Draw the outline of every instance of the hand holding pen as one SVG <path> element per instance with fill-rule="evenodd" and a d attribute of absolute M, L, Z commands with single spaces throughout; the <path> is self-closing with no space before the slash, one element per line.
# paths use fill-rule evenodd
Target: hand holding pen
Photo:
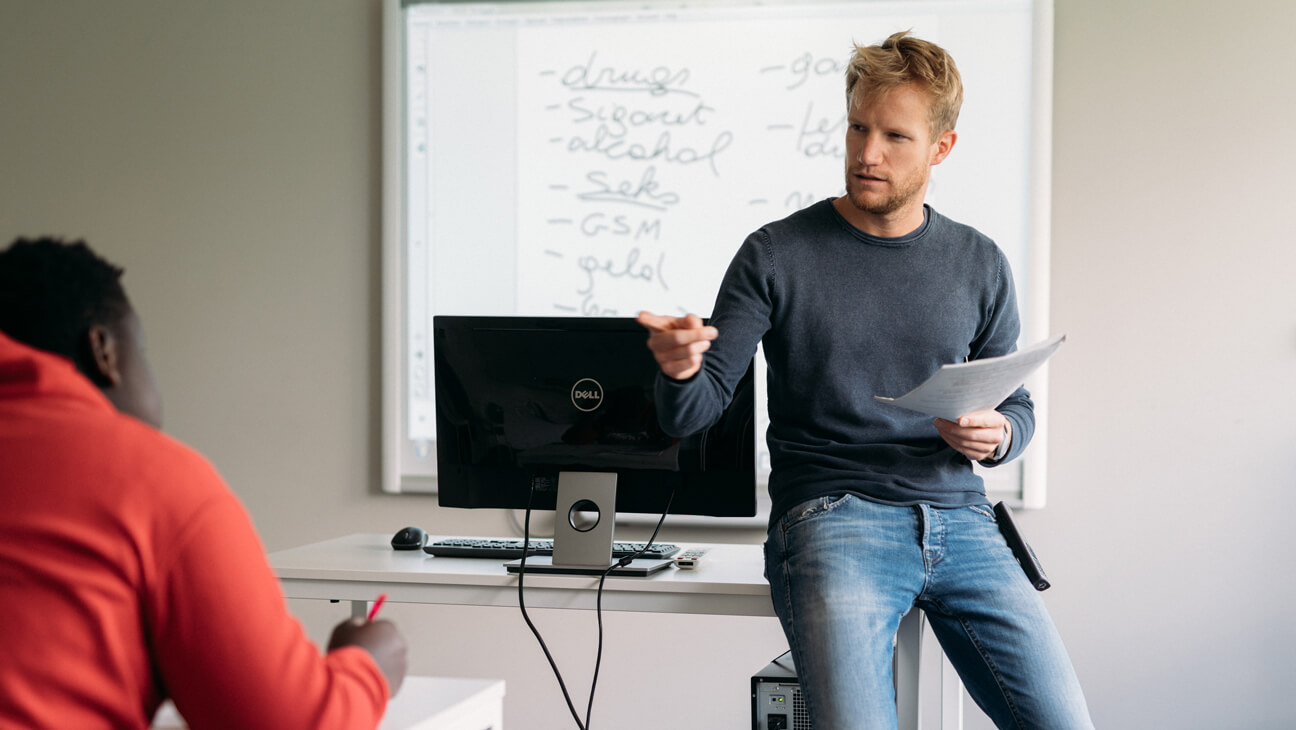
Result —
<path fill-rule="evenodd" d="M 350 646 L 362 648 L 370 654 L 387 681 L 390 695 L 395 695 L 402 683 L 407 670 L 407 644 L 392 622 L 385 620 L 377 620 L 378 613 L 388 595 L 382 594 L 376 598 L 365 619 L 355 618 L 343 622 L 335 627 L 328 645 L 328 651 Z"/>

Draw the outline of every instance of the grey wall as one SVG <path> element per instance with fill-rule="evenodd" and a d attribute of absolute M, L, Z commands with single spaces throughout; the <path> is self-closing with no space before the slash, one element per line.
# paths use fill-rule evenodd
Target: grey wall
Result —
<path fill-rule="evenodd" d="M 1285 137 L 1296 111 L 1289 47 L 1296 9 L 1280 0 L 1221 3 L 1057 0 L 1052 329 L 1070 336 L 1052 367 L 1049 507 L 1021 517 L 1056 585 L 1046 594 L 1102 728 L 1275 728 L 1296 726 L 1296 709 L 1285 695 L 1293 675 L 1293 567 L 1285 531 L 1296 485 L 1292 416 L 1296 411 L 1296 227 L 1288 207 L 1296 149 Z M 355 532 L 390 532 L 411 521 L 438 532 L 504 532 L 502 514 L 441 512 L 430 498 L 378 494 L 379 0 L 191 2 L 0 1 L 0 239 L 45 232 L 83 238 L 128 270 L 126 282 L 148 330 L 151 357 L 167 398 L 167 430 L 208 454 L 247 505 L 270 550 Z M 747 725 L 747 677 L 784 646 L 774 620 L 624 615 L 611 616 L 595 723 L 605 727 L 741 728 Z M 511 728 L 571 727 L 543 660 L 515 611 L 501 609 L 389 606 L 411 640 L 416 673 L 505 677 Z M 536 616 L 576 688 L 586 684 L 596 628 L 587 613 L 550 611 Z M 637 690 L 628 676 L 641 668 L 657 676 L 678 671 L 696 688 L 669 700 Z M 291 602 L 318 641 L 344 612 L 327 604 Z M 675 537 L 757 541 L 750 533 Z M 968 728 L 988 725 L 970 708 Z"/>

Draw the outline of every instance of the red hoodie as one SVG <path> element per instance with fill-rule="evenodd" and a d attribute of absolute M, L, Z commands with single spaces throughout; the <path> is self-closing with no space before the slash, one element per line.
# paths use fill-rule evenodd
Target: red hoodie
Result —
<path fill-rule="evenodd" d="M 120 412 L 67 360 L 24 346 L 0 334 L 0 728 L 147 728 L 162 699 L 170 697 L 192 728 L 373 728 L 380 721 L 390 690 L 371 656 L 361 648 L 345 648 L 322 655 L 290 614 L 247 513 L 214 469 L 197 451 Z"/>

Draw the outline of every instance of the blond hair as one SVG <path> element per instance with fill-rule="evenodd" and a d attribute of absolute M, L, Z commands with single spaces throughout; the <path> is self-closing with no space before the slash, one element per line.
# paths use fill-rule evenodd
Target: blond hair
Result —
<path fill-rule="evenodd" d="M 894 88 L 913 83 L 929 94 L 932 100 L 929 118 L 933 140 L 944 132 L 954 130 L 961 106 L 963 93 L 961 77 L 952 57 L 938 45 L 909 35 L 909 31 L 902 31 L 892 35 L 879 45 L 865 46 L 855 45 L 855 52 L 846 69 L 846 91 L 848 108 L 853 108 L 857 92 L 862 93 L 861 102 L 872 101 Z"/>

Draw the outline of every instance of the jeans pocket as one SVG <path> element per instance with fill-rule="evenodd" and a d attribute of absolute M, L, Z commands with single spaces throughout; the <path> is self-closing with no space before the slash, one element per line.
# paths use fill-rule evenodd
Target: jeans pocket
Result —
<path fill-rule="evenodd" d="M 997 519 L 994 514 L 991 508 L 985 505 L 971 505 L 966 508 L 992 521 L 997 523 Z"/>
<path fill-rule="evenodd" d="M 819 497 L 809 500 L 794 507 L 782 518 L 782 524 L 785 531 L 795 526 L 806 522 L 822 515 L 829 513 L 853 499 L 853 495 L 849 494 Z"/>

